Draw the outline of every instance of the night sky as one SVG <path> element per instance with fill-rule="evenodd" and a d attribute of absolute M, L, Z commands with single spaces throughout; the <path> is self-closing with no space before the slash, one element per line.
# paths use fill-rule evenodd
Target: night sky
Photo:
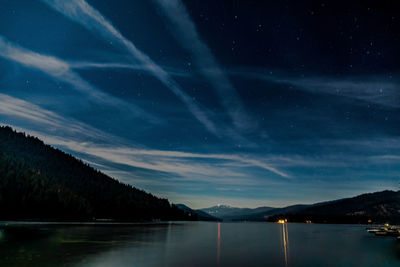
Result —
<path fill-rule="evenodd" d="M 38 137 L 45 142 L 83 159 L 87 163 L 117 179 L 177 203 L 183 203 L 197 209 L 220 203 L 243 207 L 280 206 L 297 203 L 310 203 L 387 189 L 397 190 L 400 180 L 400 19 L 398 9 L 382 1 L 340 1 L 138 0 L 70 0 L 0 0 L 0 123 Z"/>

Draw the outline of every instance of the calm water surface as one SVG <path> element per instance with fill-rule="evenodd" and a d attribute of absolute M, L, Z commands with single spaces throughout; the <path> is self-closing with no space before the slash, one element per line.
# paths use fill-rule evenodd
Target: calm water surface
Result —
<path fill-rule="evenodd" d="M 364 226 L 345 225 L 289 224 L 253 223 L 228 223 L 184 222 L 147 225 L 143 224 L 119 226 L 39 224 L 26 224 L 0 223 L 0 266 L 400 266 L 400 243 L 393 238 L 377 237 L 367 233 Z"/>

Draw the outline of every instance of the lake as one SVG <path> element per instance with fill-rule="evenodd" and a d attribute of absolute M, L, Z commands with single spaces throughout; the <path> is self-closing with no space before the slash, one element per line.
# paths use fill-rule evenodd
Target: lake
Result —
<path fill-rule="evenodd" d="M 0 223 L 0 266 L 400 266 L 400 243 L 395 238 L 375 236 L 366 232 L 364 226 L 354 225 L 292 224 L 254 223 L 177 222 L 176 222 L 168 223 L 116 225 L 37 224 L 33 223 Z"/>

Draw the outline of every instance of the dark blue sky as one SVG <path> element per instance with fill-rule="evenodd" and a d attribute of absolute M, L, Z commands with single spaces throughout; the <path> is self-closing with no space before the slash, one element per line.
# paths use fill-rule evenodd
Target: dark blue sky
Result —
<path fill-rule="evenodd" d="M 252 207 L 264 205 L 279 206 L 300 202 L 307 203 L 350 196 L 365 192 L 398 188 L 400 165 L 400 62 L 400 18 L 396 8 L 382 1 L 192 1 L 172 0 L 111 1 L 55 0 L 0 0 L 0 122 L 35 136 L 86 161 L 93 166 L 122 181 L 171 200 L 198 208 L 219 203 Z"/>

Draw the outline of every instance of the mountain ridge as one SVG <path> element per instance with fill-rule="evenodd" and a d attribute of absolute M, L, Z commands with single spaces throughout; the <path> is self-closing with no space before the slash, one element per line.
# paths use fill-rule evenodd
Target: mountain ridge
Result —
<path fill-rule="evenodd" d="M 10 126 L 0 126 L 0 211 L 0 220 L 80 220 L 109 219 L 119 221 L 183 220 L 191 220 L 189 216 L 177 207 L 170 204 L 168 200 L 158 198 L 153 195 L 138 189 L 130 185 L 122 183 L 95 169 L 69 154 L 45 144 L 38 138 L 14 131 Z"/>
<path fill-rule="evenodd" d="M 361 194 L 357 196 L 328 201 L 319 202 L 312 204 L 298 204 L 280 208 L 265 207 L 253 208 L 255 209 L 229 207 L 228 211 L 223 211 L 220 218 L 224 220 L 237 221 L 269 221 L 273 222 L 283 218 L 288 218 L 294 222 L 300 222 L 311 221 L 325 223 L 347 223 L 365 223 L 374 222 L 378 223 L 391 222 L 400 222 L 400 191 L 385 190 L 379 192 L 367 193 Z M 200 210 L 208 212 L 217 217 L 215 210 L 219 206 L 214 206 Z M 256 211 L 263 208 L 270 208 L 259 212 Z"/>

